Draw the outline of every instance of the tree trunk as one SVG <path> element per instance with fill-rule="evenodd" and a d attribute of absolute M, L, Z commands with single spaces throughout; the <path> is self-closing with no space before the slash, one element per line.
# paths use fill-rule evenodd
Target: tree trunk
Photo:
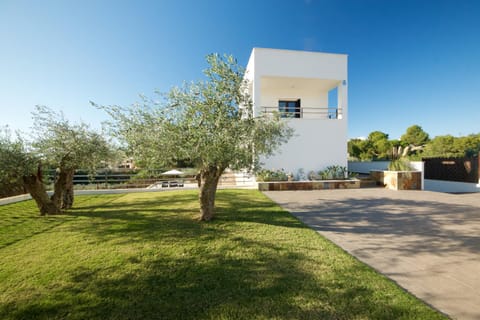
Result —
<path fill-rule="evenodd" d="M 201 183 L 199 195 L 200 209 L 200 221 L 208 221 L 212 219 L 215 213 L 215 198 L 218 182 L 223 170 L 219 168 L 215 167 L 209 167 L 208 169 L 202 170 L 201 175 Z"/>
<path fill-rule="evenodd" d="M 63 194 L 66 177 L 62 168 L 58 168 L 56 174 L 54 184 L 54 192 L 50 199 L 58 208 L 62 207 Z"/>
<path fill-rule="evenodd" d="M 58 208 L 67 209 L 71 208 L 73 203 L 73 181 L 74 169 L 68 168 L 60 167 L 57 173 L 54 185 L 54 192 L 51 198 L 52 201 Z"/>
<path fill-rule="evenodd" d="M 40 211 L 40 215 L 53 214 L 58 214 L 62 213 L 60 209 L 55 204 L 48 196 L 46 189 L 42 181 L 41 177 L 41 173 L 40 168 L 37 175 L 24 176 L 23 180 L 25 188 L 30 194 L 35 201 Z"/>
<path fill-rule="evenodd" d="M 70 209 L 73 205 L 74 200 L 73 181 L 75 169 L 68 169 L 67 171 L 66 178 L 65 187 L 63 195 L 63 200 L 61 208 L 64 209 Z"/>

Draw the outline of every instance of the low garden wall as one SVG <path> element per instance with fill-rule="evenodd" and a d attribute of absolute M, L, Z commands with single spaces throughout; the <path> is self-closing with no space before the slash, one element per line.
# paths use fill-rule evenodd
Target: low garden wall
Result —
<path fill-rule="evenodd" d="M 258 189 L 261 191 L 275 191 L 298 190 L 311 190 L 334 189 L 351 189 L 360 188 L 360 180 L 356 179 L 349 180 L 335 180 L 313 181 L 286 181 L 264 182 L 258 182 Z"/>

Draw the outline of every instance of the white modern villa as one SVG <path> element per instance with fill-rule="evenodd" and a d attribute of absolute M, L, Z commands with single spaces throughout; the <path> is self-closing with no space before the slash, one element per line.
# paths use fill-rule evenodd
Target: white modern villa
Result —
<path fill-rule="evenodd" d="M 249 91 L 253 104 L 254 115 L 258 116 L 264 113 L 279 112 L 280 116 L 284 118 L 295 131 L 295 135 L 272 157 L 261 159 L 264 169 L 283 169 L 288 172 L 296 173 L 301 168 L 307 173 L 312 170 L 323 170 L 328 166 L 334 165 L 347 166 L 347 134 L 348 102 L 347 55 L 315 52 L 257 48 L 253 48 L 246 70 L 245 77 L 249 82 Z"/>

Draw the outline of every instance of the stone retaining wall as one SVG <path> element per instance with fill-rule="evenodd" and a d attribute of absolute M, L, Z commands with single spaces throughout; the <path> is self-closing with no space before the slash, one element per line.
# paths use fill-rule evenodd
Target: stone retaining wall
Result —
<path fill-rule="evenodd" d="M 371 171 L 370 174 L 371 178 L 376 181 L 378 185 L 383 185 L 387 188 L 393 190 L 422 190 L 422 176 L 420 171 Z"/>
<path fill-rule="evenodd" d="M 274 191 L 297 190 L 311 190 L 334 189 L 353 189 L 360 188 L 360 180 L 356 179 L 350 180 L 336 180 L 314 181 L 296 181 L 290 182 L 286 181 L 272 182 L 258 182 L 258 189 L 261 191 Z"/>

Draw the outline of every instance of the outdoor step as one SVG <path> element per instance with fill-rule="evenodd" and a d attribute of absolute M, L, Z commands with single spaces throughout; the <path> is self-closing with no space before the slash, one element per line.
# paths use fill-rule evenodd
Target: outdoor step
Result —
<path fill-rule="evenodd" d="M 256 182 L 254 176 L 241 171 L 226 171 L 221 177 L 219 181 L 219 186 L 237 186 L 241 187 L 256 186 Z"/>

